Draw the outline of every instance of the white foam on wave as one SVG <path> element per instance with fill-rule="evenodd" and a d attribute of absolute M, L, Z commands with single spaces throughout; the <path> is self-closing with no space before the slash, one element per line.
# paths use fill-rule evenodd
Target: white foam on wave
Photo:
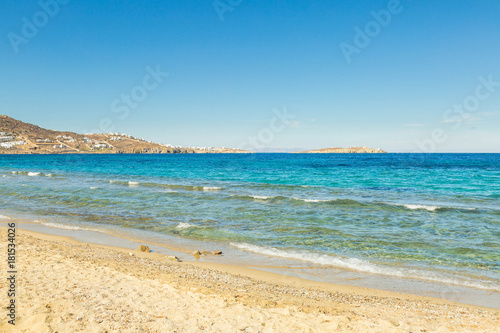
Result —
<path fill-rule="evenodd" d="M 462 207 L 459 207 L 459 209 L 468 210 L 477 210 L 477 208 Z"/>
<path fill-rule="evenodd" d="M 208 187 L 206 186 L 202 188 L 204 189 L 202 190 L 207 191 L 218 191 L 223 189 L 220 187 Z"/>
<path fill-rule="evenodd" d="M 53 177 L 53 174 L 46 174 L 48 175 L 44 175 L 47 177 Z"/>
<path fill-rule="evenodd" d="M 300 198 L 292 197 L 291 199 L 295 200 L 300 201 L 311 203 L 327 202 L 331 200 L 310 199 Z M 277 198 L 274 196 L 266 196 L 252 195 L 248 195 L 252 198 L 258 200 L 266 200 L 274 198 Z"/>
<path fill-rule="evenodd" d="M 130 186 L 137 186 L 141 183 L 134 181 L 129 181 L 128 184 Z"/>
<path fill-rule="evenodd" d="M 245 243 L 235 243 L 231 242 L 230 245 L 245 251 L 263 255 L 303 261 L 323 265 L 353 270 L 365 273 L 384 275 L 405 278 L 412 278 L 431 281 L 476 288 L 480 289 L 500 291 L 500 285 L 494 283 L 465 280 L 460 278 L 438 275 L 432 272 L 406 268 L 395 268 L 374 264 L 365 260 L 354 258 L 335 257 L 330 255 L 314 253 L 305 251 L 288 251 L 270 247 L 261 246 Z"/>
<path fill-rule="evenodd" d="M 0 219 L 7 220 L 11 220 L 12 218 L 8 216 L 2 215 L 0 215 Z"/>
<path fill-rule="evenodd" d="M 263 196 L 251 195 L 251 197 L 257 200 L 267 200 L 273 198 L 272 196 Z"/>
<path fill-rule="evenodd" d="M 82 228 L 75 226 L 68 225 L 56 223 L 48 222 L 41 222 L 37 220 L 34 221 L 37 222 L 41 224 L 46 226 L 58 228 L 62 229 L 73 230 L 83 230 Z"/>
<path fill-rule="evenodd" d="M 305 261 L 317 264 L 328 265 L 344 268 L 353 269 L 373 273 L 379 273 L 377 267 L 369 262 L 354 258 L 343 258 L 307 252 L 287 251 L 271 247 L 258 246 L 246 243 L 230 243 L 231 246 L 247 251 L 260 254 L 298 260 Z"/>
<path fill-rule="evenodd" d="M 4 177 L 8 177 L 5 175 L 1 176 Z"/>
<path fill-rule="evenodd" d="M 98 189 L 98 187 L 90 187 L 90 189 Z"/>
<path fill-rule="evenodd" d="M 182 230 L 185 229 L 192 227 L 196 227 L 197 226 L 188 223 L 182 222 L 180 222 L 176 227 L 176 229 Z"/>
<path fill-rule="evenodd" d="M 19 172 L 15 171 L 11 171 L 12 174 L 17 174 Z"/>
<path fill-rule="evenodd" d="M 331 200 L 312 199 L 309 199 L 299 198 L 293 197 L 292 199 L 301 201 L 309 203 L 312 203 L 327 202 Z"/>
<path fill-rule="evenodd" d="M 42 173 L 40 172 L 28 172 L 28 173 L 27 175 L 32 177 L 34 176 L 38 176 Z"/>
<path fill-rule="evenodd" d="M 109 180 L 109 183 L 114 183 L 116 181 L 112 180 Z"/>
<path fill-rule="evenodd" d="M 435 211 L 440 208 L 442 208 L 443 207 L 435 206 L 426 205 L 422 205 L 404 204 L 406 205 L 401 205 L 409 209 L 414 210 L 422 209 L 430 211 Z"/>
<path fill-rule="evenodd" d="M 62 229 L 71 230 L 93 231 L 100 232 L 100 230 L 96 229 L 82 227 L 65 224 L 59 223 L 47 222 L 36 220 L 32 221 L 35 222 L 45 226 Z"/>

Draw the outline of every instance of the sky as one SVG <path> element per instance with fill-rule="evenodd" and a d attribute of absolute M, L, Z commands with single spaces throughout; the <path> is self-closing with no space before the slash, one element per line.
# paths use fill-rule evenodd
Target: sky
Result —
<path fill-rule="evenodd" d="M 187 146 L 215 146 L 238 147 L 254 151 L 288 151 L 334 147 L 368 146 L 394 152 L 500 152 L 500 27 L 498 20 L 500 1 L 429 0 L 313 1 L 213 0 L 203 1 L 148 1 L 4 0 L 0 5 L 0 113 L 50 129 L 79 132 L 121 132 L 156 142 Z"/>

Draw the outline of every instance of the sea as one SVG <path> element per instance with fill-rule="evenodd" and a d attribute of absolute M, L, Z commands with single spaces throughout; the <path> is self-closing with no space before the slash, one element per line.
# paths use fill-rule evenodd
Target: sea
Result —
<path fill-rule="evenodd" d="M 191 248 L 223 249 L 224 257 L 216 260 L 246 264 L 260 269 L 298 276 L 318 281 L 357 285 L 441 297 L 500 309 L 500 154 L 272 154 L 65 155 L 0 155 L 0 222 L 15 219 L 29 220 L 33 223 L 72 231 L 92 231 L 147 241 L 167 247 L 172 244 L 187 251 Z"/>

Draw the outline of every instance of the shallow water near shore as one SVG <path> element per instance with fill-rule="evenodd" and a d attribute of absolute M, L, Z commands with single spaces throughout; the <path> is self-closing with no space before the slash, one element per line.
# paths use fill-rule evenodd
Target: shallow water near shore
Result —
<path fill-rule="evenodd" d="M 486 297 L 500 293 L 500 154 L 417 154 L 349 155 L 253 154 L 249 155 L 102 155 L 2 156 L 0 160 L 0 175 L 1 215 L 35 220 L 40 224 L 73 230 L 95 230 L 172 242 L 202 244 L 208 242 L 223 248 L 228 255 L 223 260 L 245 261 L 250 265 L 275 267 L 265 268 L 290 274 L 299 268 L 302 277 L 333 282 L 332 278 L 367 280 L 368 287 L 384 289 L 396 278 L 401 281 L 400 291 L 415 289 L 425 293 L 426 287 L 416 286 L 431 283 L 443 286 L 440 292 L 453 295 L 476 293 Z M 477 304 L 498 308 L 493 304 Z"/>

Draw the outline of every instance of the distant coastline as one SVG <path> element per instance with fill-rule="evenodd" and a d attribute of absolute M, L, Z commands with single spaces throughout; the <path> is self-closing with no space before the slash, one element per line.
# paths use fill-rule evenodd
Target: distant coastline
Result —
<path fill-rule="evenodd" d="M 317 153 L 315 154 L 322 153 L 387 153 L 387 152 L 379 148 L 376 149 L 367 147 L 353 147 L 349 148 L 327 148 L 314 150 L 302 151 L 296 153 Z"/>
<path fill-rule="evenodd" d="M 182 154 L 205 153 L 252 153 L 249 151 L 223 147 L 185 147 L 161 144 L 134 137 L 130 135 L 119 133 L 97 134 L 79 134 L 67 131 L 57 131 L 45 129 L 38 126 L 20 121 L 4 115 L 0 115 L 0 154 L 153 154 Z"/>
<path fill-rule="evenodd" d="M 253 152 L 234 148 L 218 147 L 194 147 L 176 146 L 152 142 L 121 133 L 95 134 L 96 133 L 80 134 L 68 131 L 59 131 L 51 130 L 17 120 L 5 115 L 0 115 L 0 154 L 162 154 L 229 153 L 253 153 Z M 295 152 L 291 153 L 388 153 L 384 150 L 365 147 L 352 147 L 350 148 L 328 148 Z"/>

